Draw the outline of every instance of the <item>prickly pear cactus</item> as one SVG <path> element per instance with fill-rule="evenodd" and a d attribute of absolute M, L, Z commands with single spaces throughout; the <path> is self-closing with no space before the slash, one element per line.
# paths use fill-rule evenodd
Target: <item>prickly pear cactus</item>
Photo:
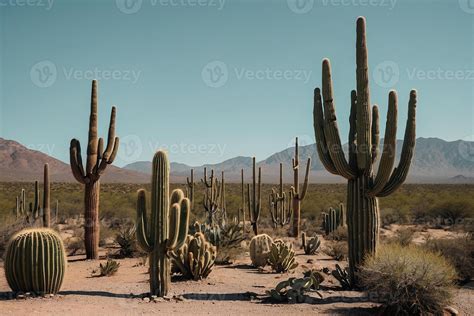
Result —
<path fill-rule="evenodd" d="M 255 236 L 251 239 L 250 246 L 250 254 L 251 260 L 253 265 L 257 267 L 264 267 L 267 263 L 273 241 L 271 237 L 266 234 L 262 234 Z"/>
<path fill-rule="evenodd" d="M 66 260 L 64 247 L 61 238 L 55 231 L 45 228 L 38 228 L 36 229 L 26 229 L 19 232 L 12 237 L 9 243 L 6 254 L 4 268 L 7 281 L 11 289 L 15 292 L 29 292 L 39 294 L 54 294 L 59 291 L 63 281 L 66 269 Z"/>
<path fill-rule="evenodd" d="M 207 241 L 203 233 L 198 232 L 193 235 L 195 236 L 189 235 L 187 236 L 185 244 L 180 248 L 171 253 L 172 261 L 172 272 L 178 272 L 190 279 L 199 280 L 207 277 L 211 271 L 215 261 L 217 253 L 217 248 Z"/>
<path fill-rule="evenodd" d="M 270 254 L 268 260 L 269 264 L 271 265 L 273 270 L 279 273 L 290 271 L 296 268 L 298 264 L 295 259 L 295 253 L 292 248 L 292 244 L 286 244 L 281 240 L 275 240 L 271 247 Z"/>
<path fill-rule="evenodd" d="M 307 238 L 305 233 L 303 231 L 302 236 L 302 247 L 301 247 L 304 251 L 306 255 L 313 255 L 316 253 L 320 246 L 321 242 L 317 236 L 311 237 L 312 238 Z"/>

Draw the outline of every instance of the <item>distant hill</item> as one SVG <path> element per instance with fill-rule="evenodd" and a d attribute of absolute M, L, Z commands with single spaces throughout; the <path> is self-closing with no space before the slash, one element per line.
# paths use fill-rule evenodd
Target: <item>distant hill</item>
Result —
<path fill-rule="evenodd" d="M 43 167 L 45 163 L 49 163 L 50 169 L 51 181 L 58 182 L 75 182 L 68 164 L 47 155 L 41 152 L 29 149 L 15 141 L 0 138 L 0 181 L 27 181 L 42 180 L 43 172 Z M 120 168 L 113 166 L 109 166 L 101 179 L 104 182 L 126 183 L 149 182 L 149 176 L 143 173 Z"/>
<path fill-rule="evenodd" d="M 408 182 L 435 183 L 474 183 L 474 157 L 467 159 L 465 153 L 461 150 L 463 145 L 474 149 L 474 142 L 456 141 L 449 142 L 436 138 L 417 138 L 415 156 L 409 173 Z M 177 181 L 184 181 L 185 177 L 189 175 L 190 169 L 194 168 L 198 179 L 202 176 L 203 168 L 213 169 L 219 172 L 224 170 L 227 181 L 234 182 L 240 181 L 240 169 L 244 169 L 246 179 L 250 178 L 251 157 L 236 157 L 217 164 L 191 167 L 184 164 L 171 163 L 171 173 Z M 258 166 L 263 168 L 262 176 L 264 182 L 278 182 L 279 162 L 284 163 L 284 182 L 292 182 L 291 162 L 294 154 L 294 147 L 285 149 L 270 156 L 264 160 L 258 162 Z M 307 158 L 311 156 L 311 182 L 343 182 L 344 180 L 340 177 L 329 174 L 322 165 L 316 152 L 315 144 L 300 147 L 300 161 L 301 169 L 305 168 Z M 151 167 L 151 162 L 137 162 L 123 167 L 127 169 L 150 173 Z M 399 159 L 403 143 L 402 139 L 397 141 L 397 164 Z M 380 147 L 384 144 L 382 138 Z"/>

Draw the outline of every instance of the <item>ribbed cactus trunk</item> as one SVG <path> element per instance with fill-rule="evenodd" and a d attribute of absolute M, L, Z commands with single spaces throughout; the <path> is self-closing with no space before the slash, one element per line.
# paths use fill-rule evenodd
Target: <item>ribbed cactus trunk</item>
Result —
<path fill-rule="evenodd" d="M 51 217 L 50 196 L 50 189 L 49 172 L 49 168 L 48 164 L 44 164 L 44 180 L 43 184 L 44 188 L 43 195 L 43 227 L 48 228 L 52 225 L 50 223 L 51 221 Z"/>
<path fill-rule="evenodd" d="M 328 59 L 324 59 L 322 65 L 322 89 L 316 88 L 314 92 L 314 126 L 318 154 L 322 163 L 330 173 L 342 176 L 348 180 L 347 209 L 347 218 L 349 250 L 349 265 L 352 284 L 357 285 L 356 271 L 366 255 L 374 253 L 377 248 L 379 232 L 379 209 L 377 197 L 388 196 L 399 188 L 406 179 L 414 152 L 415 142 L 416 90 L 411 90 L 408 108 L 408 116 L 400 161 L 397 167 L 393 169 L 395 161 L 398 101 L 396 91 L 389 92 L 386 127 L 383 148 L 377 172 L 374 167 L 379 156 L 379 115 L 378 106 L 370 104 L 368 59 L 365 18 L 361 17 L 357 21 L 356 60 L 357 67 L 356 71 L 357 89 L 351 92 L 351 105 L 349 137 L 349 151 L 347 160 L 341 144 L 338 127 L 333 92 L 331 66 Z"/>
<path fill-rule="evenodd" d="M 85 205 L 84 219 L 85 221 L 85 233 L 84 237 L 86 253 L 86 257 L 89 259 L 98 259 L 99 257 L 98 248 L 100 236 L 99 208 L 100 185 L 100 180 L 85 184 L 84 206 Z"/>

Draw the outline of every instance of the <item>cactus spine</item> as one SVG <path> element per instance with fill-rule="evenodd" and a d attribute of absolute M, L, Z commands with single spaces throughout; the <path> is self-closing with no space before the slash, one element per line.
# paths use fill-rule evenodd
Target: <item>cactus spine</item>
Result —
<path fill-rule="evenodd" d="M 66 267 L 66 262 L 65 252 L 62 240 L 55 231 L 45 228 L 40 228 L 36 229 L 26 229 L 19 232 L 12 237 L 8 246 L 5 259 L 5 274 L 8 284 L 14 292 L 32 292 L 38 294 L 54 294 L 59 291 L 64 278 Z"/>
<path fill-rule="evenodd" d="M 169 193 L 169 174 L 170 168 L 168 158 L 166 153 L 162 151 L 158 151 L 154 156 L 152 168 L 151 222 L 147 221 L 146 195 L 145 190 L 138 190 L 137 211 L 137 228 L 136 233 L 138 242 L 144 251 L 149 253 L 150 277 L 150 291 L 151 295 L 163 296 L 167 295 L 170 285 L 171 280 L 170 259 L 170 252 L 182 247 L 185 242 L 188 231 L 188 226 L 190 207 L 190 200 L 184 197 L 184 193 L 179 189 L 172 192 L 170 200 Z"/>
<path fill-rule="evenodd" d="M 284 225 L 289 224 L 291 219 L 292 213 L 292 208 L 288 206 L 286 202 L 287 198 L 286 195 L 283 191 L 283 165 L 284 164 L 280 163 L 279 185 L 278 192 L 276 188 L 272 188 L 271 194 L 269 196 L 269 207 L 270 213 L 274 228 L 279 226 L 283 227 Z"/>
<path fill-rule="evenodd" d="M 70 145 L 70 164 L 73 175 L 77 181 L 85 186 L 85 193 L 84 197 L 85 209 L 84 218 L 85 216 L 85 233 L 84 237 L 85 241 L 86 255 L 87 259 L 98 259 L 99 237 L 100 230 L 99 213 L 100 177 L 104 173 L 107 166 L 113 163 L 119 148 L 119 138 L 115 136 L 115 124 L 116 110 L 115 106 L 112 107 L 107 144 L 104 151 L 104 142 L 103 138 L 98 138 L 98 95 L 97 80 L 92 80 L 91 109 L 89 121 L 88 143 L 87 150 L 87 158 L 85 170 L 82 162 L 80 141 L 76 139 L 72 139 Z"/>
<path fill-rule="evenodd" d="M 255 235 L 258 235 L 258 221 L 260 216 L 261 206 L 261 167 L 258 168 L 258 183 L 256 177 L 256 160 L 254 156 L 252 159 L 252 189 L 250 189 L 250 184 L 247 184 L 247 199 L 249 214 L 249 218 Z"/>
<path fill-rule="evenodd" d="M 317 143 L 318 154 L 324 166 L 329 172 L 342 176 L 348 180 L 347 215 L 349 250 L 349 262 L 351 281 L 355 281 L 356 267 L 361 264 L 365 256 L 375 252 L 378 243 L 379 229 L 379 209 L 377 197 L 388 196 L 401 186 L 406 179 L 414 151 L 415 137 L 416 90 L 411 90 L 408 108 L 408 116 L 400 162 L 394 170 L 396 143 L 397 111 L 397 95 L 395 91 L 390 91 L 388 101 L 388 109 L 383 151 L 377 173 L 374 173 L 374 165 L 378 156 L 379 138 L 379 125 L 378 108 L 375 104 L 371 109 L 369 94 L 369 78 L 366 39 L 366 22 L 364 17 L 358 17 L 357 24 L 356 57 L 357 61 L 357 91 L 353 90 L 351 94 L 351 104 L 349 142 L 349 160 L 347 161 L 342 148 L 336 117 L 333 93 L 330 62 L 325 58 L 322 63 L 322 102 L 320 88 L 315 88 L 314 93 L 314 126 Z"/>
<path fill-rule="evenodd" d="M 299 187 L 299 165 L 298 142 L 298 138 L 296 138 L 295 143 L 295 156 L 292 160 L 292 165 L 294 176 L 294 181 L 293 185 L 291 189 L 293 218 L 293 223 L 291 235 L 296 238 L 298 238 L 300 230 L 301 204 L 305 197 L 307 190 L 308 186 L 309 174 L 311 162 L 311 158 L 308 157 L 303 187 L 301 193 Z"/>

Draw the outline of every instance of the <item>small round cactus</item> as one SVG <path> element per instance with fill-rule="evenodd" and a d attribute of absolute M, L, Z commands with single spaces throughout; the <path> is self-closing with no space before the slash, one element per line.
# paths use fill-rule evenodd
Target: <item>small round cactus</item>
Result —
<path fill-rule="evenodd" d="M 250 254 L 251 260 L 253 265 L 257 267 L 264 267 L 267 263 L 273 241 L 271 237 L 266 234 L 262 234 L 255 236 L 251 239 L 250 246 Z"/>
<path fill-rule="evenodd" d="M 16 292 L 30 292 L 42 295 L 45 294 L 54 294 L 59 291 L 63 281 L 66 269 L 66 258 L 63 243 L 59 235 L 53 230 L 45 228 L 39 228 L 35 229 L 26 229 L 19 232 L 12 237 L 10 241 L 7 249 L 4 268 L 7 281 L 12 290 Z"/>

